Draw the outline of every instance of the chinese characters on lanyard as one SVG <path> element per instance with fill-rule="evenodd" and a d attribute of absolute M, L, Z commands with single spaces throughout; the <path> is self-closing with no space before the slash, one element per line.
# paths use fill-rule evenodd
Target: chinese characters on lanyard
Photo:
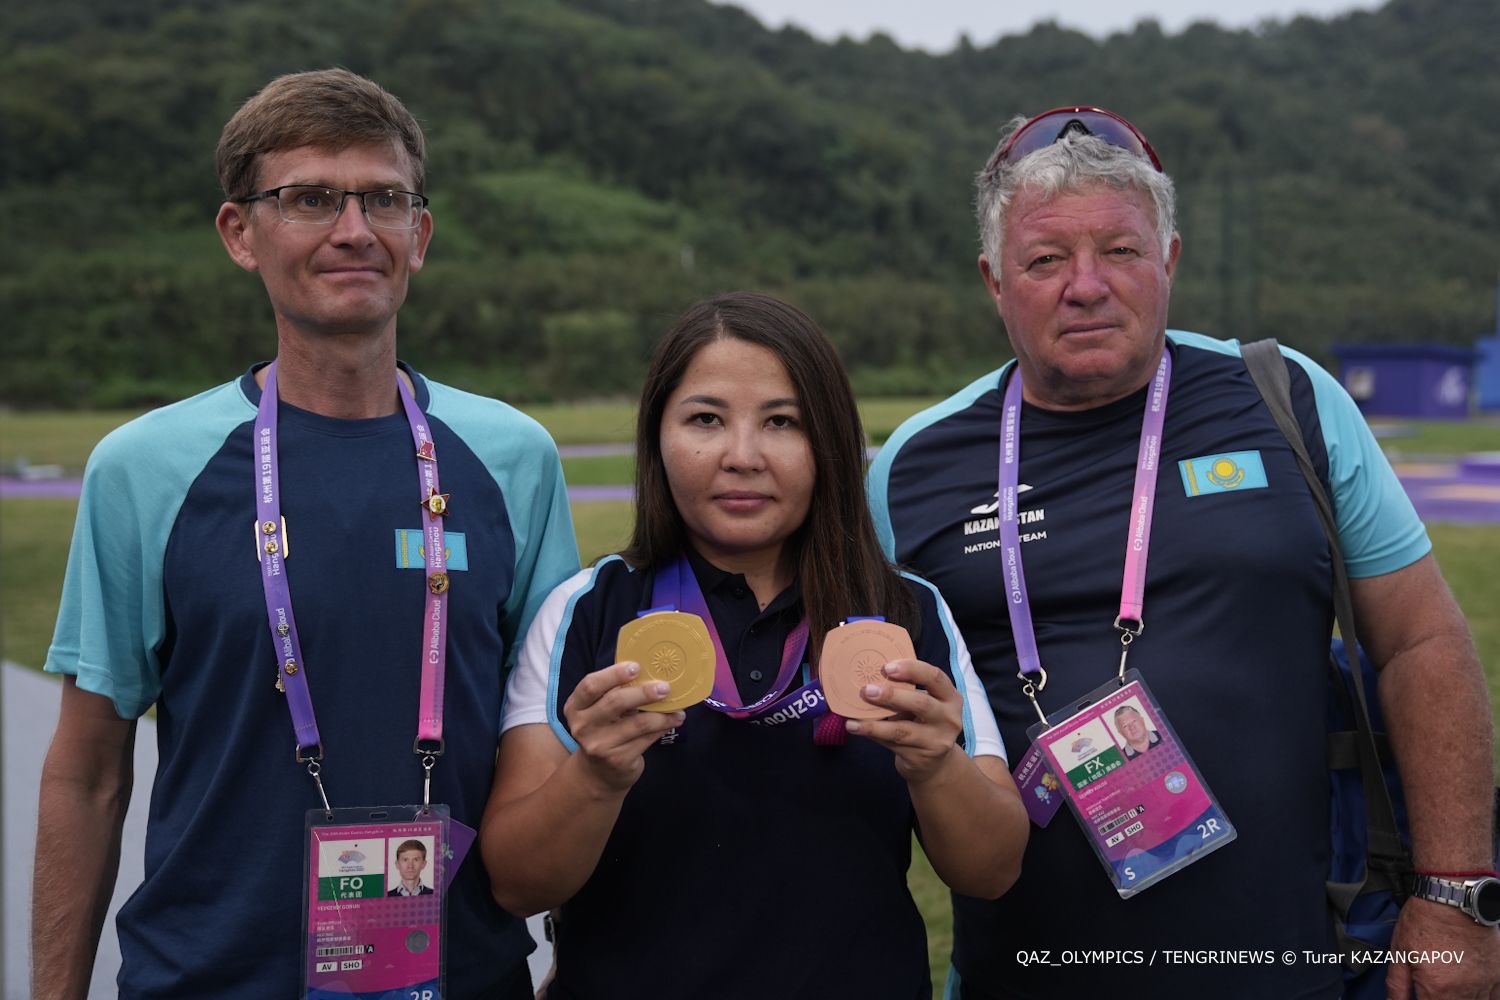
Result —
<path fill-rule="evenodd" d="M 1012 374 L 1004 396 L 999 455 L 1000 535 L 1004 594 L 1014 637 L 1022 689 L 1041 721 L 1027 729 L 1033 745 L 1016 770 L 1016 779 L 1032 821 L 1044 827 L 1065 798 L 1120 896 L 1129 897 L 1233 840 L 1236 834 L 1136 670 L 1126 670 L 1131 643 L 1142 634 L 1146 570 L 1172 362 L 1166 349 L 1150 384 L 1141 429 L 1127 535 L 1120 606 L 1113 625 L 1120 632 L 1121 648 L 1117 677 L 1048 717 L 1036 699 L 1048 683 L 1033 627 L 1021 553 L 1017 505 L 1019 479 L 1022 382 L 1019 367 Z"/>
<path fill-rule="evenodd" d="M 286 526 L 282 513 L 277 442 L 277 363 L 272 361 L 267 373 L 254 427 L 254 459 L 258 541 L 261 546 L 262 581 L 272 641 L 278 657 L 277 688 L 285 692 L 295 732 L 294 760 L 307 766 L 327 810 L 332 810 L 320 776 L 323 748 L 306 679 L 306 671 L 286 575 Z M 440 492 L 436 449 L 425 418 L 407 386 L 398 376 L 396 384 L 415 445 L 420 504 L 423 518 L 426 588 L 422 621 L 422 661 L 418 727 L 413 747 L 424 768 L 424 807 L 430 803 L 431 770 L 443 752 L 443 704 L 449 576 L 447 572 L 443 523 L 449 496 Z"/>
<path fill-rule="evenodd" d="M 321 779 L 323 748 L 314 713 L 286 574 L 287 528 L 282 513 L 277 434 L 277 363 L 269 365 L 253 431 L 258 542 L 268 620 L 278 661 L 276 687 L 285 693 L 295 732 L 295 760 L 313 777 L 324 807 L 305 816 L 302 959 L 302 996 L 323 997 L 391 995 L 442 996 L 445 985 L 447 888 L 473 838 L 473 831 L 452 820 L 445 806 L 431 803 L 431 771 L 443 751 L 443 697 L 449 581 L 442 519 L 448 508 L 448 496 L 440 492 L 436 449 L 424 416 L 404 382 L 397 376 L 397 388 L 413 439 L 423 522 L 426 587 L 423 594 L 421 674 L 418 724 L 413 748 L 425 770 L 422 805 L 332 808 Z"/>

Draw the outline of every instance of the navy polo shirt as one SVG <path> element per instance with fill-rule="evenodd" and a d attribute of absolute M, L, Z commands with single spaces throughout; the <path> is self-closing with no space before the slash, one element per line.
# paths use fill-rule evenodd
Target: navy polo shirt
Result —
<path fill-rule="evenodd" d="M 890 751 L 857 736 L 841 746 L 816 746 L 810 718 L 770 727 L 728 717 L 701 704 L 688 708 L 678 743 L 649 747 L 642 776 L 630 791 L 596 868 L 585 886 L 560 909 L 556 979 L 548 995 L 557 998 L 733 998 L 869 996 L 915 998 L 930 996 L 925 930 L 906 883 L 915 813 Z M 557 588 L 538 614 L 509 687 L 504 726 L 547 723 L 569 750 L 576 749 L 561 708 L 583 676 L 613 664 L 617 630 L 651 605 L 653 576 L 611 556 Z M 783 641 L 802 615 L 798 587 L 789 587 L 762 611 L 741 576 L 723 572 L 696 556 L 689 559 L 744 695 L 763 693 L 780 664 Z M 935 589 L 914 578 L 905 578 L 922 614 L 917 656 L 947 671 L 976 705 L 978 721 L 966 709 L 965 746 L 1003 755 L 958 635 Z"/>

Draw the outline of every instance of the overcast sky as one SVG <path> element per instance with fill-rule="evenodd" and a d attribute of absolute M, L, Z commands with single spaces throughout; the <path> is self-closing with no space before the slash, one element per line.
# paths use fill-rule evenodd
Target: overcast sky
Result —
<path fill-rule="evenodd" d="M 1357 9 L 1370 10 L 1380 5 L 1372 0 L 1239 0 L 1231 5 L 1218 0 L 1074 0 L 1054 6 L 1013 3 L 1006 0 L 733 0 L 734 4 L 748 10 L 769 26 L 779 27 L 790 21 L 819 38 L 832 41 L 844 33 L 861 40 L 877 30 L 886 32 L 904 47 L 940 52 L 949 51 L 965 30 L 975 45 L 987 45 L 1002 35 L 1022 33 L 1037 21 L 1050 20 L 1100 37 L 1131 28 L 1142 19 L 1155 18 L 1166 32 L 1175 33 L 1197 20 L 1210 20 L 1226 27 L 1251 27 L 1266 19 L 1287 20 L 1302 13 L 1325 18 Z"/>

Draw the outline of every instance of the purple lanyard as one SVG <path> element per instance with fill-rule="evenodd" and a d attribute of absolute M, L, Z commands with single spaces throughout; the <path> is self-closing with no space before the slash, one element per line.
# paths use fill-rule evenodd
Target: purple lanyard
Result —
<path fill-rule="evenodd" d="M 1022 380 L 1018 367 L 1012 374 L 1005 392 L 1000 443 L 999 466 L 1000 534 L 1004 584 L 1023 688 L 1045 723 L 1046 719 L 1034 696 L 1045 687 L 1046 675 L 1040 660 L 1024 578 L 1018 526 L 1017 501 L 1019 478 L 1019 426 L 1022 398 Z M 1152 381 L 1141 431 L 1125 558 L 1120 610 L 1114 624 L 1121 633 L 1122 651 L 1119 672 L 1123 678 L 1130 643 L 1144 630 L 1142 614 L 1148 553 L 1157 482 L 1157 474 L 1171 371 L 1171 353 L 1164 348 L 1159 366 Z"/>
<path fill-rule="evenodd" d="M 286 529 L 281 510 L 277 432 L 277 362 L 269 364 L 255 424 L 255 472 L 263 588 L 273 644 L 278 656 L 278 690 L 285 691 L 296 738 L 294 760 L 306 767 L 316 783 L 326 811 L 332 811 L 320 777 L 323 749 L 316 723 L 285 571 Z M 423 644 L 418 730 L 414 748 L 424 767 L 424 806 L 429 803 L 431 771 L 443 749 L 442 724 L 446 639 L 447 595 L 449 588 L 442 517 L 447 511 L 447 496 L 440 493 L 435 445 L 412 394 L 398 376 L 397 387 L 417 450 L 421 505 L 423 509 L 425 571 L 428 594 L 424 597 Z"/>

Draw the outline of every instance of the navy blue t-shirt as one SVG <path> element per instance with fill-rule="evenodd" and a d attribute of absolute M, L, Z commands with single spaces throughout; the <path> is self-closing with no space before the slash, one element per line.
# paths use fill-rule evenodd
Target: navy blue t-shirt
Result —
<path fill-rule="evenodd" d="M 111 698 L 122 718 L 136 718 L 155 705 L 160 761 L 149 808 L 144 880 L 119 914 L 122 997 L 246 999 L 296 996 L 300 980 L 305 811 L 322 804 L 311 778 L 293 760 L 293 732 L 285 697 L 274 688 L 278 662 L 268 627 L 259 566 L 252 430 L 261 391 L 250 374 L 135 420 L 103 439 L 88 465 L 54 642 L 45 668 L 76 676 L 80 688 Z M 323 748 L 323 781 L 335 807 L 421 802 L 423 770 L 414 754 L 426 590 L 415 449 L 404 413 L 368 420 L 334 420 L 282 403 L 278 409 L 280 476 L 286 522 L 286 570 Z M 436 443 L 442 487 L 452 498 L 445 524 L 450 580 L 443 756 L 434 770 L 432 800 L 450 805 L 454 818 L 477 828 L 492 783 L 506 660 L 549 590 L 577 569 L 576 547 L 556 450 L 540 425 L 505 405 L 411 376 Z M 481 997 L 517 975 L 533 946 L 523 924 L 496 906 L 477 851 L 458 870 L 448 901 L 448 997 Z"/>
<path fill-rule="evenodd" d="M 1127 900 L 1119 898 L 1071 814 L 1063 809 L 1044 830 L 1033 826 L 1018 885 L 995 903 L 955 896 L 955 964 L 964 996 L 1079 997 L 1104 988 L 1174 996 L 1294 997 L 1337 995 L 1337 964 L 1072 964 L 1056 967 L 1016 962 L 1020 950 L 1118 949 L 1150 956 L 1153 951 L 1334 951 L 1324 887 L 1330 861 L 1323 701 L 1331 620 L 1331 565 L 1326 540 L 1293 454 L 1260 399 L 1234 344 L 1168 330 L 1174 358 L 1147 569 L 1143 633 L 1131 647 L 1129 665 L 1139 669 L 1239 835 L 1236 841 Z M 1116 629 L 1145 390 L 1114 403 L 1078 413 L 1022 406 L 1018 514 L 1026 586 L 1047 686 L 1039 699 L 1045 711 L 1054 712 L 1115 676 L 1122 648 Z M 1002 582 L 996 501 L 1002 382 L 1008 366 L 906 423 L 883 448 L 871 471 L 871 503 L 888 555 L 934 582 L 950 601 L 1009 747 L 1017 761 L 1036 713 L 1022 693 Z M 1351 576 L 1373 576 L 1403 567 L 1429 551 L 1425 531 L 1352 402 L 1332 378 L 1295 352 L 1287 352 L 1294 402 L 1319 474 L 1331 489 Z"/>

